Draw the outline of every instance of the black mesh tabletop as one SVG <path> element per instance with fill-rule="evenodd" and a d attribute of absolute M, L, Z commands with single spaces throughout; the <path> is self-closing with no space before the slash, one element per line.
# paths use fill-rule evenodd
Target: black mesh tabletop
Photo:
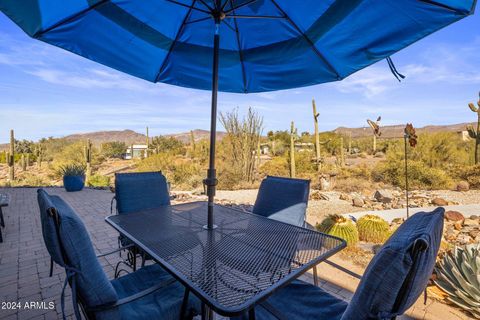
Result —
<path fill-rule="evenodd" d="M 145 251 L 215 311 L 225 316 L 233 316 L 247 310 L 273 292 L 277 288 L 290 282 L 309 269 L 345 247 L 345 242 L 341 239 L 311 230 L 298 227 L 234 209 L 216 205 L 214 213 L 216 229 L 207 231 L 203 227 L 207 222 L 207 202 L 194 202 L 185 204 L 162 207 L 128 214 L 110 216 L 106 218 L 107 222 Z"/>

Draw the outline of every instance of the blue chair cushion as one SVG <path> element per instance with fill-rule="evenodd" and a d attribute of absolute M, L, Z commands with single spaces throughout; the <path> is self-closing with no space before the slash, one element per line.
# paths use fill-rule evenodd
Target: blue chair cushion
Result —
<path fill-rule="evenodd" d="M 174 283 L 158 290 L 153 293 L 129 303 L 118 307 L 118 313 L 115 318 L 110 313 L 101 312 L 95 315 L 99 320 L 134 319 L 180 319 L 180 310 L 184 295 L 185 287 L 178 282 Z M 127 297 L 149 288 L 161 282 L 173 279 L 167 272 L 157 264 L 144 267 L 137 271 L 111 281 L 120 299 Z M 192 294 L 190 294 L 187 309 L 187 314 L 196 314 L 196 310 L 200 310 L 201 306 L 200 301 Z"/>
<path fill-rule="evenodd" d="M 310 181 L 307 180 L 268 176 L 267 178 L 263 180 L 260 186 L 258 195 L 253 209 L 253 213 L 291 224 L 298 226 L 303 226 L 304 222 L 308 200 Z"/>
<path fill-rule="evenodd" d="M 70 206 L 60 198 L 55 198 L 55 206 L 60 218 L 60 226 L 59 230 L 60 238 L 67 260 L 67 264 L 79 271 L 75 276 L 79 292 L 87 307 L 91 307 L 116 302 L 118 298 L 116 291 L 106 276 L 98 261 L 91 241 L 87 231 L 82 221 Z"/>
<path fill-rule="evenodd" d="M 117 205 L 117 210 L 119 214 L 134 212 L 159 207 L 161 206 L 170 205 L 170 199 L 166 177 L 159 172 L 142 172 L 140 173 L 128 173 L 116 174 L 115 179 L 115 194 Z"/>
<path fill-rule="evenodd" d="M 389 239 L 371 261 L 342 319 L 389 319 L 397 315 L 403 314 L 418 298 L 425 288 L 432 273 L 442 237 L 444 209 L 439 208 L 432 212 L 428 213 L 423 212 L 415 214 L 404 222 Z M 413 250 L 416 240 L 423 240 L 428 244 L 428 248 L 415 256 Z M 403 299 L 396 301 L 402 288 L 406 293 Z"/>
<path fill-rule="evenodd" d="M 347 307 L 347 303 L 331 295 L 320 288 L 300 280 L 294 280 L 291 284 L 281 289 L 266 301 L 270 307 L 280 314 L 282 319 L 323 320 L 339 320 Z M 278 318 L 264 306 L 260 305 L 255 307 L 255 315 L 257 320 L 278 320 Z M 237 317 L 236 319 L 242 318 L 248 319 L 247 314 L 242 317 Z"/>
<path fill-rule="evenodd" d="M 61 248 L 57 235 L 56 227 L 55 222 L 53 217 L 49 215 L 49 209 L 54 208 L 55 204 L 51 201 L 55 200 L 43 189 L 37 189 L 37 198 L 39 206 L 40 212 L 40 218 L 42 230 L 42 234 L 47 250 L 54 261 L 61 266 L 65 266 L 65 262 L 62 255 Z"/>

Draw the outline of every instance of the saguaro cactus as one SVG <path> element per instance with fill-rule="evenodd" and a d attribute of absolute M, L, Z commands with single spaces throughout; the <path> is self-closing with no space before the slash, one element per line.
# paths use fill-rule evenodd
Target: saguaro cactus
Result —
<path fill-rule="evenodd" d="M 318 120 L 319 114 L 316 109 L 316 104 L 314 99 L 312 99 L 312 103 L 314 122 L 314 127 L 315 143 L 316 159 L 317 171 L 321 171 L 321 159 L 320 146 L 320 142 L 318 128 Z"/>
<path fill-rule="evenodd" d="M 9 174 L 9 179 L 10 181 L 14 181 L 15 179 L 15 170 L 14 166 L 15 162 L 15 148 L 14 129 L 10 130 L 10 150 L 7 157 L 8 158 Z"/>
<path fill-rule="evenodd" d="M 22 154 L 21 157 L 21 163 L 22 171 L 26 171 L 27 169 L 27 164 L 26 159 L 24 154 Z"/>
<path fill-rule="evenodd" d="M 375 155 L 376 151 L 376 143 L 377 137 L 379 137 L 381 136 L 380 127 L 381 116 L 379 116 L 375 122 L 369 119 L 367 119 L 367 122 L 372 129 L 373 131 L 373 152 Z"/>
<path fill-rule="evenodd" d="M 194 158 L 195 156 L 196 147 L 195 138 L 193 130 L 191 130 L 190 133 L 190 141 L 191 153 L 191 157 Z"/>
<path fill-rule="evenodd" d="M 344 143 L 344 139 L 342 136 L 340 139 L 340 164 L 343 168 L 345 165 L 345 154 Z"/>
<path fill-rule="evenodd" d="M 147 147 L 145 151 L 145 157 L 148 157 L 149 156 L 150 148 L 150 143 L 149 132 L 149 128 L 147 125 L 146 130 L 146 147 Z"/>
<path fill-rule="evenodd" d="M 89 138 L 87 141 L 87 143 L 84 147 L 84 153 L 86 165 L 86 183 L 88 183 L 88 181 L 91 175 L 91 169 L 92 151 L 92 144 Z"/>
<path fill-rule="evenodd" d="M 469 103 L 469 107 L 471 111 L 477 113 L 477 126 L 476 131 L 471 125 L 466 127 L 469 135 L 472 139 L 475 139 L 475 149 L 474 160 L 475 164 L 478 164 L 480 160 L 479 148 L 480 142 L 480 92 L 479 94 L 479 100 L 477 103 L 478 107 L 475 106 L 474 103 Z"/>
<path fill-rule="evenodd" d="M 296 175 L 295 169 L 295 146 L 294 146 L 296 138 L 297 138 L 297 130 L 294 125 L 294 124 L 293 120 L 291 123 L 290 142 L 290 175 L 293 179 Z"/>
<path fill-rule="evenodd" d="M 35 155 L 37 159 L 37 166 L 39 169 L 41 168 L 44 154 L 43 150 L 42 145 L 38 144 L 35 148 Z"/>

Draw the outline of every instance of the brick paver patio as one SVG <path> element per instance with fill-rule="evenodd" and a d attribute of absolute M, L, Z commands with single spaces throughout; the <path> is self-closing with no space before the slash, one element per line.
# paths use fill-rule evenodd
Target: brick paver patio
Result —
<path fill-rule="evenodd" d="M 4 242 L 0 244 L 0 312 L 0 319 L 61 319 L 60 295 L 64 281 L 64 270 L 57 266 L 54 269 L 53 277 L 49 278 L 49 256 L 43 242 L 35 188 L 0 188 L 0 192 L 8 193 L 12 196 L 10 206 L 4 210 L 6 227 L 4 231 Z M 117 233 L 104 222 L 104 218 L 109 215 L 112 193 L 107 190 L 86 189 L 80 192 L 68 193 L 61 188 L 47 188 L 49 193 L 61 196 L 74 208 L 84 221 L 89 231 L 96 250 L 99 254 L 117 248 Z M 402 319 L 470 319 L 466 315 L 453 308 L 429 299 L 426 306 L 421 302 L 421 298 Z M 324 289 L 344 299 L 349 300 L 358 283 L 354 278 L 346 276 L 325 265 L 320 265 L 319 271 L 322 278 L 321 285 Z M 118 255 L 114 254 L 100 259 L 101 264 L 109 277 L 113 278 L 115 264 L 119 259 Z M 70 295 L 70 288 L 66 288 L 66 313 L 71 320 L 73 311 Z M 44 302 L 44 306 L 38 305 L 26 309 L 25 304 L 31 302 Z M 22 306 L 16 309 L 8 308 L 7 302 Z M 307 274 L 304 279 L 311 281 L 311 275 Z M 51 301 L 54 309 L 48 308 Z"/>

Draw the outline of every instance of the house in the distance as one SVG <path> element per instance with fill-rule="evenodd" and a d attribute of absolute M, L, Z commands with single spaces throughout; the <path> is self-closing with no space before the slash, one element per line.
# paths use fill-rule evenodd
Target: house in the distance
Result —
<path fill-rule="evenodd" d="M 145 144 L 133 144 L 127 148 L 126 152 L 124 155 L 124 159 L 128 160 L 135 159 L 144 158 L 147 156 L 147 152 L 148 146 Z M 132 148 L 133 150 L 133 155 L 132 152 Z"/>
<path fill-rule="evenodd" d="M 470 141 L 471 139 L 467 130 L 463 130 L 461 131 L 457 131 L 457 133 L 460 137 L 462 140 L 463 141 Z"/>

